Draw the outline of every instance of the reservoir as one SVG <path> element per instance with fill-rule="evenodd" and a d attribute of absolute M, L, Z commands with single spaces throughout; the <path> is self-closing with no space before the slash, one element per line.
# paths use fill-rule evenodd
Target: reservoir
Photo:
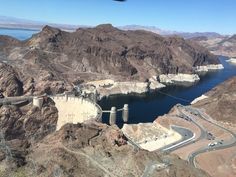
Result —
<path fill-rule="evenodd" d="M 220 56 L 219 58 L 225 69 L 207 73 L 205 76 L 202 76 L 200 81 L 194 85 L 190 87 L 185 87 L 175 86 L 164 88 L 158 91 L 140 96 L 126 96 L 128 95 L 111 96 L 107 98 L 102 99 L 99 103 L 103 110 L 110 110 L 112 106 L 118 107 L 116 109 L 122 108 L 124 104 L 129 104 L 129 123 L 151 122 L 155 120 L 157 117 L 168 113 L 173 106 L 179 103 L 183 105 L 187 105 L 197 97 L 198 97 L 210 90 L 217 85 L 223 82 L 229 78 L 236 75 L 236 65 L 233 65 L 225 61 L 229 58 Z M 122 124 L 121 113 L 117 114 L 117 122 L 120 127 Z M 105 113 L 103 115 L 103 122 L 108 123 L 109 118 L 109 114 Z"/>
<path fill-rule="evenodd" d="M 16 38 L 20 40 L 25 40 L 29 38 L 34 34 L 40 31 L 36 30 L 32 30 L 20 29 L 12 29 L 4 28 L 0 28 L 0 35 L 6 35 Z"/>
<path fill-rule="evenodd" d="M 236 65 L 229 64 L 229 63 L 225 61 L 229 58 L 226 57 L 219 57 L 221 62 L 224 66 L 223 70 L 216 71 L 214 72 L 210 72 L 201 78 L 201 79 L 197 84 L 190 87 L 184 87 L 176 86 L 168 87 L 152 93 L 148 93 L 141 96 L 126 96 L 128 95 L 111 96 L 107 98 L 102 99 L 99 103 L 103 110 L 110 110 L 113 105 L 118 108 L 122 108 L 125 104 L 129 104 L 129 123 L 151 122 L 155 120 L 158 116 L 163 115 L 169 112 L 172 107 L 178 103 L 185 105 L 190 104 L 191 101 L 205 93 L 210 90 L 217 85 L 223 82 L 229 78 L 236 75 Z M 16 38 L 20 40 L 24 40 L 31 37 L 34 34 L 38 32 L 34 30 L 12 29 L 6 29 L 0 28 L 0 35 L 8 35 Z M 105 113 L 103 115 L 103 122 L 108 124 L 109 114 Z M 117 114 L 117 122 L 120 127 L 122 124 L 121 113 Z"/>

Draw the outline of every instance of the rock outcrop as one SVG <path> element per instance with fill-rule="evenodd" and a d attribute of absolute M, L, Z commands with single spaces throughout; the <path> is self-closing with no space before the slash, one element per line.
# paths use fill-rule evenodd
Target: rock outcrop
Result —
<path fill-rule="evenodd" d="M 127 145 L 127 140 L 119 129 L 115 126 L 110 127 L 101 123 L 89 122 L 91 123 L 72 125 L 73 124 L 68 124 L 63 127 L 59 131 L 54 133 L 47 137 L 42 141 L 36 144 L 27 158 L 32 160 L 24 167 L 24 171 L 28 173 L 33 173 L 40 177 L 51 176 L 54 174 L 58 174 L 62 176 L 72 176 L 76 177 L 83 176 L 91 177 L 102 176 L 141 176 L 146 173 L 150 174 L 150 176 L 177 176 L 209 176 L 202 171 L 192 167 L 185 162 L 172 155 L 170 156 L 165 156 L 161 155 L 156 152 L 150 152 L 134 149 L 129 145 Z M 154 168 L 154 170 L 149 170 L 149 166 Z M 157 168 L 153 166 L 161 166 Z"/>
<path fill-rule="evenodd" d="M 0 125 L 1 130 L 0 134 L 1 144 L 0 155 L 1 175 L 12 176 L 35 176 L 44 177 L 56 175 L 70 177 L 85 176 L 89 177 L 100 176 L 141 176 L 148 173 L 151 176 L 175 176 L 173 177 L 188 176 L 198 177 L 209 176 L 204 172 L 195 168 L 184 161 L 173 155 L 164 155 L 157 152 L 150 152 L 138 149 L 128 144 L 128 140 L 117 126 L 110 126 L 100 123 L 92 121 L 81 124 L 66 124 L 60 130 L 55 131 L 57 119 L 57 111 L 54 106 L 54 102 L 45 100 L 41 111 L 37 108 L 30 105 L 25 106 L 20 108 L 16 106 L 2 106 L 0 109 Z M 154 170 L 148 169 L 153 168 Z"/>
<path fill-rule="evenodd" d="M 159 78 L 160 82 L 168 85 L 172 85 L 174 84 L 176 85 L 186 83 L 190 83 L 190 84 L 198 82 L 200 79 L 198 75 L 196 74 L 169 74 L 165 75 L 163 74 L 159 76 Z"/>
<path fill-rule="evenodd" d="M 101 98 L 106 97 L 111 95 L 124 94 L 122 95 L 131 94 L 143 94 L 147 92 L 163 88 L 166 86 L 162 84 L 158 81 L 157 77 L 153 76 L 144 82 L 137 81 L 137 82 L 134 81 L 118 82 L 115 81 L 110 79 L 104 80 L 94 81 L 83 84 L 84 87 L 92 87 L 96 88 L 96 91 L 98 95 L 98 99 L 103 99 Z M 89 92 L 88 88 L 86 92 Z"/>
<path fill-rule="evenodd" d="M 230 79 L 217 86 L 205 94 L 206 99 L 200 100 L 194 104 L 193 105 L 197 107 L 204 108 L 207 113 L 214 119 L 225 122 L 236 124 L 236 118 L 235 120 L 236 114 L 236 110 L 234 105 L 236 104 L 236 89 L 235 91 L 236 85 L 236 77 L 234 77 Z"/>
<path fill-rule="evenodd" d="M 236 35 L 231 35 L 233 36 L 228 36 L 204 37 L 193 38 L 190 40 L 197 42 L 201 45 L 207 48 L 213 53 L 216 55 L 219 55 L 231 57 L 236 57 Z"/>
<path fill-rule="evenodd" d="M 21 166 L 26 164 L 26 160 L 25 158 L 28 152 L 28 150 L 31 144 L 36 142 L 42 139 L 47 135 L 52 132 L 56 130 L 57 116 L 57 110 L 53 104 L 50 100 L 44 100 L 43 108 L 40 110 L 36 107 L 32 107 L 32 104 L 20 108 L 17 106 L 10 105 L 0 106 L 0 126 L 1 132 L 0 130 L 1 147 L 0 151 L 1 157 L 1 161 L 9 160 L 13 162 L 13 165 Z"/>
<path fill-rule="evenodd" d="M 22 81 L 21 81 L 18 73 L 10 66 L 4 63 L 1 63 L 0 61 L 0 93 L 1 93 L 5 96 L 19 96 L 23 94 L 23 85 Z"/>
<path fill-rule="evenodd" d="M 213 65 L 199 66 L 195 67 L 195 71 L 198 72 L 206 72 L 211 71 L 224 69 L 223 65 L 221 64 L 217 64 Z"/>
<path fill-rule="evenodd" d="M 236 64 L 236 58 L 230 58 L 230 59 L 226 61 L 233 64 Z"/>
<path fill-rule="evenodd" d="M 157 34 L 145 31 L 122 31 L 110 25 L 100 25 L 94 28 L 80 29 L 72 33 L 65 32 L 58 29 L 47 26 L 43 28 L 41 32 L 32 36 L 29 40 L 21 42 L 14 42 L 14 45 L 7 43 L 4 48 L 4 54 L 10 63 L 15 67 L 22 71 L 23 75 L 34 78 L 35 83 L 49 81 L 49 82 L 60 81 L 71 83 L 81 78 L 86 81 L 112 78 L 116 80 L 128 81 L 133 80 L 143 81 L 157 75 L 162 74 L 193 73 L 193 67 L 219 63 L 217 57 L 211 54 L 204 48 L 191 41 L 185 40 L 179 37 L 163 37 Z"/>

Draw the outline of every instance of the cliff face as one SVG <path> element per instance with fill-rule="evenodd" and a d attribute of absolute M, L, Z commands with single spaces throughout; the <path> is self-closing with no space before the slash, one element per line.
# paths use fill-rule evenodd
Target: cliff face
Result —
<path fill-rule="evenodd" d="M 0 106 L 0 129 L 1 129 L 0 133 L 1 143 L 0 141 L 1 146 L 0 153 L 0 164 L 7 160 L 11 163 L 7 164 L 9 168 L 16 166 L 21 166 L 27 163 L 26 157 L 28 153 L 29 148 L 31 144 L 39 141 L 49 134 L 55 131 L 58 116 L 57 114 L 57 110 L 54 105 L 52 101 L 48 100 L 44 100 L 43 108 L 40 111 L 37 107 L 32 107 L 32 105 L 28 105 L 23 107 L 21 107 L 10 105 Z"/>
<path fill-rule="evenodd" d="M 112 77 L 124 80 L 134 79 L 139 80 L 144 80 L 154 75 L 170 73 L 193 73 L 192 67 L 199 65 L 215 64 L 219 63 L 218 59 L 212 55 L 205 49 L 193 42 L 187 41 L 182 38 L 176 37 L 164 37 L 150 32 L 142 31 L 122 31 L 110 25 L 100 25 L 94 28 L 80 29 L 72 33 L 65 32 L 58 29 L 47 26 L 40 32 L 27 41 L 21 42 L 17 47 L 13 47 L 5 53 L 12 64 L 21 69 L 24 73 L 37 78 L 44 76 L 51 76 L 51 80 L 64 80 L 72 82 L 79 78 L 86 80 L 103 79 Z"/>
<path fill-rule="evenodd" d="M 236 114 L 235 106 L 236 102 L 236 89 L 235 91 L 236 85 L 236 77 L 234 77 L 217 86 L 207 93 L 205 95 L 209 97 L 207 98 L 197 102 L 194 106 L 200 107 L 205 109 L 206 111 L 212 118 L 217 120 L 226 122 L 236 124 L 236 118 L 235 120 Z"/>
<path fill-rule="evenodd" d="M 18 96 L 23 94 L 23 84 L 20 79 L 18 73 L 10 66 L 4 63 L 1 63 L 0 61 L 0 93 L 4 95 L 5 96 Z"/>
<path fill-rule="evenodd" d="M 4 35 L 0 35 L 0 42 L 1 40 L 0 45 L 0 49 L 1 49 L 5 46 L 13 45 L 17 46 L 20 45 L 20 41 L 12 37 Z"/>

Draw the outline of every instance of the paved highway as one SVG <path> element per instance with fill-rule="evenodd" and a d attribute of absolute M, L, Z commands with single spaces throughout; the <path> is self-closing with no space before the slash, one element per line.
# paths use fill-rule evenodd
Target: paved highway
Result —
<path fill-rule="evenodd" d="M 207 152 L 212 151 L 223 149 L 224 149 L 236 146 L 236 134 L 233 132 L 215 123 L 210 121 L 209 119 L 204 116 L 205 114 L 200 110 L 199 109 L 188 106 L 186 108 L 190 110 L 192 110 L 198 114 L 203 120 L 208 122 L 209 123 L 222 129 L 232 135 L 233 138 L 232 141 L 226 142 L 218 143 L 215 145 L 211 147 L 207 146 L 200 149 L 196 151 L 189 155 L 188 160 L 192 165 L 196 166 L 195 161 L 195 157 L 200 154 L 203 153 Z M 216 140 L 215 142 L 217 142 Z"/>
<path fill-rule="evenodd" d="M 30 101 L 34 100 L 33 99 L 33 96 L 24 96 L 20 97 L 20 96 L 18 97 L 8 97 L 0 99 L 0 105 L 15 104 L 19 104 L 23 102 Z"/>
<path fill-rule="evenodd" d="M 166 152 L 170 152 L 175 150 L 183 146 L 187 143 L 188 139 L 190 142 L 192 137 L 193 139 L 195 135 L 194 134 L 191 130 L 178 126 L 172 125 L 172 129 L 179 133 L 182 136 L 181 140 L 178 141 L 170 144 L 159 150 Z"/>
<path fill-rule="evenodd" d="M 201 126 L 203 125 L 198 124 L 197 122 L 187 115 L 186 115 L 182 112 L 181 108 L 184 108 L 184 106 L 180 105 L 177 106 L 179 112 L 182 114 L 180 117 L 186 119 L 190 121 L 194 124 L 200 129 L 201 133 L 199 137 L 197 138 L 193 138 L 188 141 L 185 140 L 187 139 L 183 139 L 173 144 L 169 145 L 164 148 L 163 147 L 163 151 L 168 152 L 172 152 L 178 149 L 186 146 L 193 143 L 206 138 L 207 137 L 207 133 L 205 129 Z M 177 146 L 174 144 L 178 144 Z M 183 134 L 181 133 L 180 133 L 181 135 Z M 182 141 L 183 143 L 180 142 Z"/>
<path fill-rule="evenodd" d="M 179 111 L 182 115 L 180 117 L 190 121 L 194 123 L 201 131 L 201 133 L 199 137 L 195 139 L 193 138 L 189 140 L 191 141 L 185 141 L 190 137 L 187 135 L 188 138 L 184 138 L 181 140 L 177 142 L 167 146 L 166 147 L 162 149 L 162 151 L 167 152 L 172 152 L 178 149 L 186 146 L 193 143 L 203 139 L 206 139 L 208 135 L 208 134 L 204 127 L 200 124 L 199 124 L 193 119 L 184 113 L 183 112 L 181 109 L 181 108 L 190 113 L 195 114 L 195 116 L 198 116 L 205 121 L 206 121 L 211 124 L 218 127 L 218 128 L 222 129 L 232 135 L 233 139 L 232 141 L 226 142 L 217 143 L 217 144 L 211 147 L 207 146 L 201 148 L 194 152 L 189 155 L 188 160 L 190 163 L 191 164 L 195 166 L 195 165 L 194 161 L 196 156 L 202 153 L 212 151 L 228 148 L 236 146 L 236 134 L 233 132 L 215 123 L 210 121 L 208 117 L 200 110 L 196 108 L 194 108 L 190 106 L 183 106 L 179 105 L 178 108 Z M 175 126 L 174 130 L 181 134 L 183 137 L 184 131 L 184 129 L 176 128 Z M 180 143 L 183 142 L 185 143 Z M 177 143 L 177 147 L 176 145 Z"/>

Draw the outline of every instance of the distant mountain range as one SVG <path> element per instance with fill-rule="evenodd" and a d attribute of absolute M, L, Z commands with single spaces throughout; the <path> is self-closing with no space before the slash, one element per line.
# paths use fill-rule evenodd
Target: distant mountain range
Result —
<path fill-rule="evenodd" d="M 233 36 L 215 37 L 216 38 L 205 37 L 199 37 L 191 38 L 191 40 L 197 42 L 202 46 L 206 47 L 208 49 L 213 53 L 216 55 L 221 55 L 231 57 L 236 57 L 236 35 L 231 35 Z"/>
<path fill-rule="evenodd" d="M 39 30 L 41 30 L 45 25 L 49 25 L 54 27 L 59 28 L 66 31 L 74 31 L 80 27 L 87 27 L 85 26 L 74 25 L 66 24 L 61 24 L 51 23 L 39 21 L 35 21 L 24 19 L 16 18 L 14 17 L 0 16 L 0 28 L 5 28 L 22 29 Z"/>
<path fill-rule="evenodd" d="M 148 31 L 162 35 L 166 36 L 171 35 L 177 35 L 187 39 L 192 38 L 205 36 L 206 37 L 212 38 L 218 37 L 222 37 L 222 35 L 218 33 L 214 32 L 196 32 L 192 33 L 188 32 L 182 32 L 167 30 L 163 30 L 154 26 L 149 26 L 131 25 L 126 25 L 128 26 L 123 26 L 119 27 L 120 29 L 127 30 L 143 30 Z"/>
<path fill-rule="evenodd" d="M 78 28 L 86 28 L 90 26 L 87 26 L 77 25 L 63 24 L 49 23 L 47 22 L 35 21 L 24 19 L 16 18 L 14 17 L 0 16 L 0 28 L 14 28 L 27 29 L 40 30 L 46 25 L 62 29 L 63 30 L 70 31 L 74 31 Z M 222 37 L 222 35 L 218 33 L 212 32 L 197 32 L 193 33 L 187 32 L 181 32 L 161 29 L 154 26 L 148 26 L 132 25 L 129 25 L 125 26 L 121 26 L 117 27 L 123 30 L 143 30 L 148 31 L 162 35 L 166 36 L 169 35 L 176 35 L 181 36 L 187 39 L 192 38 L 205 36 L 203 37 L 215 37 Z"/>

